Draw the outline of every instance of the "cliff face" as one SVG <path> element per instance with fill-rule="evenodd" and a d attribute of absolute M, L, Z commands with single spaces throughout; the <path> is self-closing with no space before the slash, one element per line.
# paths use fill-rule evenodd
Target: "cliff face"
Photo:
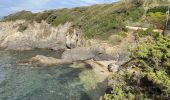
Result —
<path fill-rule="evenodd" d="M 36 48 L 46 48 L 56 50 L 70 48 L 74 48 L 78 46 L 82 45 L 82 39 L 80 39 L 81 31 L 78 29 L 73 28 L 71 23 L 68 22 L 62 25 L 55 27 L 49 24 L 48 24 L 44 21 L 43 21 L 40 23 L 33 22 L 32 24 L 28 24 L 26 30 L 25 30 L 21 32 L 19 30 L 19 26 L 25 23 L 25 21 L 17 21 L 13 22 L 4 22 L 0 23 L 0 47 L 4 48 L 8 50 L 28 50 Z"/>

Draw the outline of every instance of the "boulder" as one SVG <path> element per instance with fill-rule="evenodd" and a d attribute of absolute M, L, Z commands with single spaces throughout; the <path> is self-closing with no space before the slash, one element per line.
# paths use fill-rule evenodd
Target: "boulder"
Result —
<path fill-rule="evenodd" d="M 108 71 L 111 72 L 117 72 L 119 68 L 119 65 L 117 65 L 114 63 L 110 63 L 108 66 Z"/>

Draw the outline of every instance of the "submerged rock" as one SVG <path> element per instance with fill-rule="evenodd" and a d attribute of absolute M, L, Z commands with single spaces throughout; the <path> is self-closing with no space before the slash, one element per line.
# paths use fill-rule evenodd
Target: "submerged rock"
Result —
<path fill-rule="evenodd" d="M 37 55 L 37 56 L 30 58 L 32 59 L 25 60 L 17 61 L 17 64 L 33 64 L 43 66 L 48 66 L 57 65 L 64 64 L 68 64 L 72 63 L 72 61 L 61 59 L 57 59 L 52 57 L 48 57 L 41 55 Z"/>

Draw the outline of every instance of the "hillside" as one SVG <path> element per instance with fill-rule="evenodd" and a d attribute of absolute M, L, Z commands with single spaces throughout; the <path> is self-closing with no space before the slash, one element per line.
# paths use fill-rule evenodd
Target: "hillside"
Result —
<path fill-rule="evenodd" d="M 119 31 L 121 30 L 126 31 L 125 27 L 127 19 L 128 20 L 133 21 L 137 21 L 141 17 L 143 13 L 143 9 L 142 6 L 138 5 L 138 3 L 134 3 L 128 2 L 129 3 L 121 2 L 116 2 L 118 3 L 108 4 L 104 4 L 84 7 L 80 7 L 69 9 L 65 8 L 65 9 L 54 10 L 46 11 L 39 13 L 35 13 L 35 14 L 28 11 L 23 11 L 12 14 L 8 16 L 4 17 L 4 21 L 12 21 L 24 19 L 30 22 L 35 21 L 39 23 L 43 20 L 45 20 L 50 24 L 57 26 L 60 24 L 64 24 L 66 22 L 72 22 L 74 27 L 78 27 L 82 29 L 85 36 L 85 37 L 90 38 L 95 37 L 104 39 L 114 32 Z M 129 5 L 126 7 L 124 6 Z"/>
<path fill-rule="evenodd" d="M 124 27 L 128 24 L 132 24 L 136 22 L 138 22 L 140 27 L 141 23 L 143 27 L 144 26 L 148 26 L 149 21 L 143 25 L 141 18 L 143 15 L 146 9 L 155 8 L 153 7 L 161 6 L 165 7 L 163 13 L 165 13 L 167 9 L 167 4 L 168 0 L 161 1 L 159 0 L 153 0 L 155 1 L 149 0 L 150 1 L 144 0 L 146 1 L 140 0 L 128 0 L 124 1 L 122 0 L 122 1 L 110 4 L 103 4 L 90 6 L 84 7 L 80 7 L 69 9 L 68 8 L 56 10 L 51 10 L 38 13 L 33 13 L 29 11 L 23 11 L 12 14 L 5 17 L 4 17 L 3 21 L 12 21 L 19 20 L 23 19 L 29 21 L 29 23 L 35 21 L 39 23 L 43 20 L 47 21 L 47 23 L 57 26 L 60 24 L 64 24 L 66 22 L 72 22 L 74 27 L 76 27 L 81 28 L 86 38 L 96 38 L 107 39 L 107 37 L 118 31 L 126 31 L 128 30 Z"/>

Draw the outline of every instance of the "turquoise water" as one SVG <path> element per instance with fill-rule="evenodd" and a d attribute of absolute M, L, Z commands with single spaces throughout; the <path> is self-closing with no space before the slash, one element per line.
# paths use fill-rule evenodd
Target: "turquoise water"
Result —
<path fill-rule="evenodd" d="M 104 84 L 98 82 L 97 77 L 90 69 L 80 64 L 79 66 L 73 65 L 64 65 L 48 67 L 38 67 L 30 65 L 17 65 L 15 62 L 18 60 L 29 58 L 34 56 L 38 54 L 60 58 L 61 54 L 61 52 L 56 52 L 47 50 L 27 51 L 19 52 L 15 51 L 5 51 L 1 50 L 0 53 L 0 100 L 98 100 L 99 98 L 103 93 L 104 88 Z"/>

